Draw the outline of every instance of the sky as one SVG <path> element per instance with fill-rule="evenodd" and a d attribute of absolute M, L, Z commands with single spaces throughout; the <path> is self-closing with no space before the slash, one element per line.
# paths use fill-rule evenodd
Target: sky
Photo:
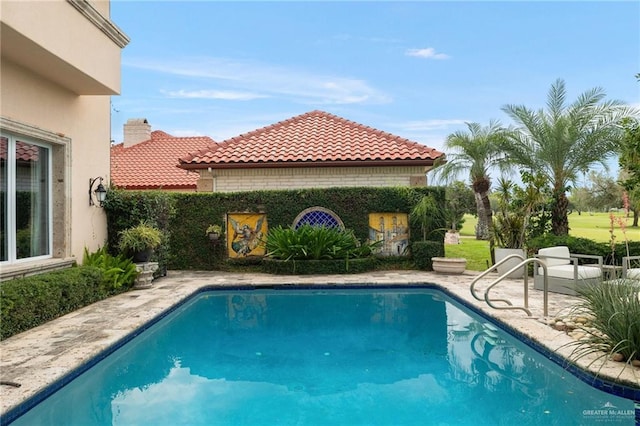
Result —
<path fill-rule="evenodd" d="M 501 108 L 508 103 L 543 109 L 550 86 L 559 78 L 565 80 L 569 103 L 584 91 L 600 86 L 610 99 L 616 99 L 640 108 L 640 85 L 633 76 L 640 72 L 640 2 L 540 1 L 466 2 L 404 1 L 283 1 L 279 2 L 215 1 L 141 1 L 111 0 L 111 20 L 132 39 L 122 52 L 122 94 L 112 97 L 112 140 L 121 143 L 124 123 L 131 118 L 146 118 L 153 128 L 177 136 L 209 136 L 217 142 L 317 109 L 445 151 L 444 145 L 447 135 L 466 128 L 466 121 L 486 125 L 493 118 L 505 125 L 513 124 Z"/>

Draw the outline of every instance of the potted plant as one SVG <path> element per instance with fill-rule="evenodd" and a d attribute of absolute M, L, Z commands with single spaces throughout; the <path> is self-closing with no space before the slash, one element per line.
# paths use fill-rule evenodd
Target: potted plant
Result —
<path fill-rule="evenodd" d="M 213 241 L 217 241 L 222 233 L 222 229 L 220 225 L 209 225 L 206 230 L 206 235 L 208 235 L 210 240 Z"/>
<path fill-rule="evenodd" d="M 162 243 L 162 235 L 160 230 L 146 222 L 141 222 L 136 226 L 126 229 L 120 233 L 120 237 L 119 246 L 120 250 L 133 258 L 134 262 L 140 263 L 147 262 L 155 249 Z"/>

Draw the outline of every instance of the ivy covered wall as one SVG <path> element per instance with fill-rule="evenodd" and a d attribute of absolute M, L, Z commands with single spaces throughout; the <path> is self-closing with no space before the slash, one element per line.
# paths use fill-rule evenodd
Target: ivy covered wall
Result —
<path fill-rule="evenodd" d="M 184 270 L 207 270 L 218 269 L 228 259 L 224 242 L 213 244 L 204 232 L 210 224 L 218 224 L 225 228 L 225 214 L 237 212 L 266 212 L 269 229 L 278 226 L 290 226 L 298 214 L 305 209 L 318 206 L 332 210 L 341 218 L 346 228 L 351 229 L 360 240 L 367 240 L 369 233 L 369 212 L 399 212 L 408 213 L 426 195 L 433 194 L 440 205 L 444 206 L 444 189 L 437 187 L 417 187 L 379 188 L 360 187 L 356 188 L 341 188 L 223 193 L 173 193 L 157 191 L 133 191 L 109 190 L 105 204 L 109 229 L 108 244 L 111 250 L 116 250 L 119 232 L 144 220 L 148 220 L 160 228 L 167 236 L 167 241 L 158 253 L 162 268 Z M 421 236 L 419 224 L 410 223 L 410 243 L 419 240 Z M 427 237 L 432 240 L 443 242 L 445 222 Z"/>

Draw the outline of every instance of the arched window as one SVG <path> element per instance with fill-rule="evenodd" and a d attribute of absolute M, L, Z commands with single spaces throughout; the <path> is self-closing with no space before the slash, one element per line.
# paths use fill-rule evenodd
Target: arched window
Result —
<path fill-rule="evenodd" d="M 332 227 L 344 229 L 344 225 L 341 219 L 331 210 L 321 207 L 312 207 L 302 211 L 294 220 L 293 227 L 297 229 L 304 224 L 308 224 L 314 226 L 319 226 Z"/>

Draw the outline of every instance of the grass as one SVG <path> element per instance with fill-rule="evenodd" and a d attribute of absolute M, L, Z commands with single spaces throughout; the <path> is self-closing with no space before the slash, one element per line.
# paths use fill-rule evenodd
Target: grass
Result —
<path fill-rule="evenodd" d="M 475 227 L 477 223 L 477 218 L 471 215 L 465 215 L 465 221 L 460 233 L 460 245 L 445 245 L 445 251 L 446 257 L 463 257 L 467 259 L 467 270 L 484 271 L 490 263 L 489 245 L 487 241 L 479 241 L 475 239 Z M 587 238 L 600 242 L 610 241 L 610 218 L 609 213 L 584 213 L 580 215 L 574 213 L 569 215 L 570 235 Z M 640 240 L 640 231 L 636 228 L 630 228 L 633 219 L 630 217 L 626 219 L 626 238 L 635 241 Z M 617 241 L 622 241 L 625 236 L 617 223 L 613 231 Z M 617 218 L 623 218 L 622 213 L 614 213 Z"/>
<path fill-rule="evenodd" d="M 569 216 L 570 235 L 575 236 L 588 238 L 600 242 L 606 242 L 610 241 L 610 229 L 611 225 L 610 220 L 609 213 L 583 213 L 580 215 L 574 213 Z M 640 239 L 640 230 L 637 228 L 630 228 L 632 221 L 632 217 L 625 219 L 627 239 L 636 241 Z M 623 241 L 624 237 L 619 225 L 616 223 L 614 231 L 617 241 Z M 623 219 L 623 213 L 614 213 L 616 218 Z"/>
<path fill-rule="evenodd" d="M 449 244 L 445 245 L 445 253 L 446 257 L 461 257 L 467 259 L 467 265 L 466 269 L 476 271 L 483 271 L 487 269 L 490 264 L 490 258 L 489 245 L 488 241 L 476 240 L 474 236 L 461 236 L 459 245 Z"/>

